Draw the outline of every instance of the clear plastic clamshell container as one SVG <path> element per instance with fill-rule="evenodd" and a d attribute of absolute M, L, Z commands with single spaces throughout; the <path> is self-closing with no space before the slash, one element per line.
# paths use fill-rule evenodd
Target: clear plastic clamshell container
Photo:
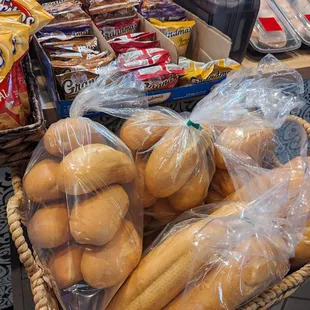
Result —
<path fill-rule="evenodd" d="M 310 0 L 272 0 L 277 6 L 283 14 L 299 36 L 304 44 L 310 46 Z"/>
<path fill-rule="evenodd" d="M 261 0 L 261 4 L 257 19 L 251 36 L 250 43 L 253 48 L 259 52 L 264 53 L 274 53 L 285 52 L 294 50 L 298 49 L 301 45 L 301 41 L 291 26 L 287 21 L 283 15 L 279 10 L 275 4 L 268 0 Z"/>

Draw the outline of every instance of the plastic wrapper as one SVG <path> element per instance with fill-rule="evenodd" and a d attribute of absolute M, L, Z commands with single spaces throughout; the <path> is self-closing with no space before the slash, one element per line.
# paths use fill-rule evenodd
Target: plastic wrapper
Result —
<path fill-rule="evenodd" d="M 152 18 L 163 21 L 178 21 L 186 19 L 185 10 L 173 2 L 169 0 L 158 1 L 156 0 L 142 0 L 138 8 L 140 13 L 143 17 L 147 19 Z"/>
<path fill-rule="evenodd" d="M 173 64 L 161 64 L 163 65 L 153 66 L 141 69 L 136 72 L 137 79 L 143 81 L 145 84 L 147 91 L 153 91 L 157 90 L 173 88 L 177 85 L 179 81 L 179 77 L 185 73 L 184 69 L 177 65 Z"/>
<path fill-rule="evenodd" d="M 254 26 L 250 41 L 250 45 L 259 52 L 264 53 L 271 53 L 284 52 L 291 51 L 297 49 L 301 46 L 301 41 L 293 29 L 279 10 L 274 3 L 269 0 L 262 0 L 257 20 Z"/>
<path fill-rule="evenodd" d="M 115 1 L 109 0 L 96 0 L 90 2 L 89 11 L 90 15 L 95 15 L 114 11 L 122 9 L 129 8 L 133 7 L 139 4 L 140 0 L 119 0 Z"/>
<path fill-rule="evenodd" d="M 90 17 L 82 10 L 81 4 L 73 0 L 59 0 L 55 1 L 49 2 L 43 4 L 43 8 L 55 18 L 53 20 L 44 31 L 48 31 L 56 29 L 61 30 L 68 27 L 80 27 L 86 25 L 90 25 L 91 21 Z"/>
<path fill-rule="evenodd" d="M 225 59 L 216 60 L 206 63 L 196 62 L 192 60 L 188 59 L 184 57 L 179 57 L 179 65 L 185 69 L 185 74 L 180 80 L 180 85 L 196 84 L 205 82 L 210 81 L 215 81 L 226 77 L 229 72 L 233 70 L 239 70 L 241 65 L 229 58 Z"/>
<path fill-rule="evenodd" d="M 305 0 L 283 0 L 285 1 L 274 0 L 273 2 L 277 5 L 280 10 L 297 33 L 301 39 L 303 43 L 309 46 L 310 44 L 310 5 L 309 1 Z"/>
<path fill-rule="evenodd" d="M 95 86 L 87 88 L 77 96 L 71 108 L 70 117 L 51 125 L 33 153 L 23 180 L 27 217 L 27 229 L 30 240 L 51 279 L 51 283 L 62 306 L 67 309 L 104 309 L 117 290 L 139 262 L 142 249 L 143 212 L 139 195 L 136 168 L 130 151 L 122 141 L 105 127 L 82 116 L 90 111 L 99 110 L 106 113 L 122 113 L 129 116 L 131 110 L 145 105 L 144 85 L 135 79 L 134 73 L 120 76 L 105 74 L 97 79 Z"/>
<path fill-rule="evenodd" d="M 143 204 L 147 215 L 155 214 L 158 219 L 159 208 L 152 209 L 158 199 L 164 199 L 166 203 L 160 205 L 165 207 L 164 212 L 173 213 L 177 216 L 179 212 L 183 212 L 203 204 L 208 197 L 209 191 L 215 201 L 220 201 L 240 187 L 242 183 L 236 184 L 238 179 L 227 167 L 222 154 L 222 149 L 232 151 L 239 158 L 249 164 L 263 168 L 267 165 L 269 169 L 275 167 L 276 148 L 281 146 L 276 130 L 281 127 L 287 116 L 293 108 L 305 104 L 294 94 L 303 94 L 303 84 L 301 76 L 295 71 L 286 67 L 272 56 L 268 56 L 261 61 L 257 70 L 244 69 L 235 72 L 219 85 L 197 105 L 191 114 L 178 114 L 166 108 L 152 108 L 148 110 L 137 111 L 135 115 L 125 122 L 120 131 L 120 137 L 136 155 L 136 160 L 140 174 L 140 185 L 142 194 L 145 199 Z M 225 176 L 217 176 L 216 169 L 222 169 Z M 168 216 L 168 220 L 158 224 L 162 227 L 173 218 Z M 140 165 L 140 160 L 139 156 L 143 156 L 144 163 Z M 209 185 L 214 177 L 213 186 Z"/>
<path fill-rule="evenodd" d="M 179 57 L 180 56 L 185 56 L 187 50 L 191 35 L 192 29 L 195 25 L 195 21 L 174 21 L 164 22 L 151 18 L 150 21 L 153 25 L 157 28 L 175 44 L 178 52 Z"/>
<path fill-rule="evenodd" d="M 222 309 L 233 310 L 265 291 L 272 285 L 282 280 L 288 272 L 290 267 L 289 260 L 294 254 L 295 247 L 300 237 L 300 225 L 303 221 L 303 212 L 293 217 L 289 212 L 280 216 L 279 211 L 286 206 L 288 201 L 283 191 L 287 186 L 286 181 L 262 195 L 256 200 L 248 204 L 240 202 L 230 202 L 214 205 L 203 206 L 186 212 L 173 223 L 167 226 L 146 251 L 140 263 L 110 303 L 107 309 L 170 309 Z M 294 206 L 295 213 L 302 204 Z M 217 211 L 211 212 L 216 207 Z"/>
<path fill-rule="evenodd" d="M 307 157 L 307 134 L 301 125 L 297 125 L 299 134 L 298 157 L 292 158 L 289 150 L 284 152 L 286 161 L 278 167 L 267 157 L 261 163 L 260 158 L 250 158 L 247 149 L 226 144 L 224 140 L 213 143 L 221 153 L 238 195 L 235 201 L 227 200 L 216 204 L 199 207 L 186 212 L 166 227 L 146 251 L 141 262 L 112 300 L 107 309 L 150 309 L 154 310 L 167 309 L 236 309 L 283 279 L 290 269 L 289 260 L 295 256 L 295 249 L 301 240 L 309 213 L 309 161 Z M 302 79 L 297 72 L 285 67 L 272 56 L 267 56 L 260 64 L 257 70 L 242 70 L 233 74 L 220 84 L 196 106 L 189 119 L 204 128 L 207 124 L 229 129 L 238 126 L 242 129 L 254 124 L 263 131 L 271 128 L 280 130 L 291 108 L 304 104 L 298 97 L 303 91 Z M 275 154 L 275 150 L 269 148 L 270 140 L 260 133 L 260 154 Z M 182 152 L 177 149 L 176 139 L 173 145 L 176 155 L 170 153 L 170 157 L 179 159 L 177 167 L 181 167 Z M 271 138 L 276 147 L 284 146 L 275 133 Z M 153 144 L 152 155 L 161 144 L 168 130 L 164 136 Z M 162 162 L 158 175 L 169 167 L 169 161 Z M 173 186 L 167 182 L 163 182 L 167 191 Z M 142 146 L 147 144 L 150 139 L 142 139 Z M 154 136 L 160 132 L 157 126 Z M 216 120 L 221 115 L 221 124 Z M 182 136 L 181 142 L 189 139 Z M 210 163 L 217 160 L 209 158 Z M 154 172 L 159 169 L 154 165 Z M 144 181 L 147 186 L 146 173 Z M 148 119 L 148 123 L 155 121 Z M 148 126 L 149 137 L 151 132 Z"/>
<path fill-rule="evenodd" d="M 30 35 L 34 34 L 48 24 L 53 18 L 53 16 L 46 12 L 38 2 L 34 0 L 9 0 L 4 3 L 1 7 L 1 12 L 14 11 L 20 11 L 22 15 L 22 23 L 26 24 L 30 26 Z"/>
<path fill-rule="evenodd" d="M 96 23 L 96 25 L 106 40 L 110 40 L 116 37 L 137 32 L 139 26 L 140 20 L 140 19 L 136 17 L 132 17 L 127 19 L 117 20 L 107 23 Z"/>

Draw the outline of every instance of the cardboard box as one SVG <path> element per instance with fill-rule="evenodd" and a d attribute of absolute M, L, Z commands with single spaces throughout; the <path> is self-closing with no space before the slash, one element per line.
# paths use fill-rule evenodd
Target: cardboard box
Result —
<path fill-rule="evenodd" d="M 231 39 L 216 29 L 208 25 L 196 16 L 186 11 L 187 18 L 196 22 L 192 32 L 191 38 L 186 56 L 191 59 L 198 61 L 205 62 L 222 58 L 227 58 L 229 54 L 231 46 Z M 147 95 L 150 105 L 167 104 L 177 101 L 183 101 L 194 100 L 200 97 L 207 95 L 213 87 L 225 78 L 224 77 L 216 81 L 207 82 L 203 83 L 184 86 L 171 89 L 148 92 Z M 60 118 L 64 118 L 69 116 L 69 110 L 73 100 L 61 100 L 58 93 L 49 60 L 42 47 L 36 39 L 34 39 L 35 49 L 37 53 L 43 73 L 48 79 L 50 94 L 56 104 L 56 110 Z M 161 47 L 168 50 L 174 63 L 178 63 L 179 56 L 175 44 L 161 32 L 145 19 L 139 15 L 140 21 L 139 31 L 147 31 L 156 32 Z M 113 52 L 111 47 L 97 28 L 93 24 L 93 33 L 97 36 L 99 44 L 102 50 L 107 49 Z M 86 116 L 93 117 L 98 116 L 98 113 L 91 113 Z"/>

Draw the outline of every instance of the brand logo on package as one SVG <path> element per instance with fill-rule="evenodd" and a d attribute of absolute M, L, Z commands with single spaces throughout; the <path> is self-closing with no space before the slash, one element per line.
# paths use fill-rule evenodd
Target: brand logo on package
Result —
<path fill-rule="evenodd" d="M 32 25 L 35 21 L 35 20 L 29 11 L 24 7 L 18 3 L 17 3 L 13 0 L 0 0 L 0 12 L 2 11 L 6 12 L 7 11 L 20 11 L 20 12 L 22 15 L 22 22 L 28 25 Z"/>
<path fill-rule="evenodd" d="M 0 48 L 0 68 L 3 68 L 5 64 L 5 61 L 3 57 L 3 52 Z"/>
<path fill-rule="evenodd" d="M 129 33 L 135 32 L 138 28 L 138 24 L 134 23 L 134 24 L 122 27 L 123 28 L 118 29 L 114 27 L 108 27 L 101 29 L 100 30 L 100 31 L 107 41 L 115 37 Z"/>
<path fill-rule="evenodd" d="M 96 76 L 95 78 L 89 79 L 80 83 L 76 83 L 75 79 L 68 79 L 63 82 L 62 86 L 64 90 L 65 93 L 69 95 L 73 95 L 76 94 L 86 87 L 93 83 L 94 83 L 97 78 Z"/>

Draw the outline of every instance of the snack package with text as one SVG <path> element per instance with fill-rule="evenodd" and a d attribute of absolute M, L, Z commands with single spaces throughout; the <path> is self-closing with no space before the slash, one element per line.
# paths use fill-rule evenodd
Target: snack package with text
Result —
<path fill-rule="evenodd" d="M 101 76 L 91 86 L 80 92 L 71 106 L 70 117 L 51 125 L 33 153 L 23 180 L 28 235 L 51 279 L 51 283 L 63 309 L 103 309 L 139 262 L 142 250 L 142 238 L 143 216 L 135 164 L 131 152 L 119 138 L 103 126 L 83 116 L 86 112 L 100 110 L 106 113 L 122 113 L 130 115 L 130 109 L 143 108 L 146 103 L 143 83 L 136 80 L 135 75 L 132 73 L 118 77 L 106 74 Z"/>
<path fill-rule="evenodd" d="M 2 0 L 0 3 L 0 12 L 6 12 L 17 11 L 21 12 L 22 16 L 22 23 L 30 26 L 30 35 L 34 34 L 48 24 L 53 18 L 53 16 L 46 12 L 38 2 L 34 0 Z"/>

